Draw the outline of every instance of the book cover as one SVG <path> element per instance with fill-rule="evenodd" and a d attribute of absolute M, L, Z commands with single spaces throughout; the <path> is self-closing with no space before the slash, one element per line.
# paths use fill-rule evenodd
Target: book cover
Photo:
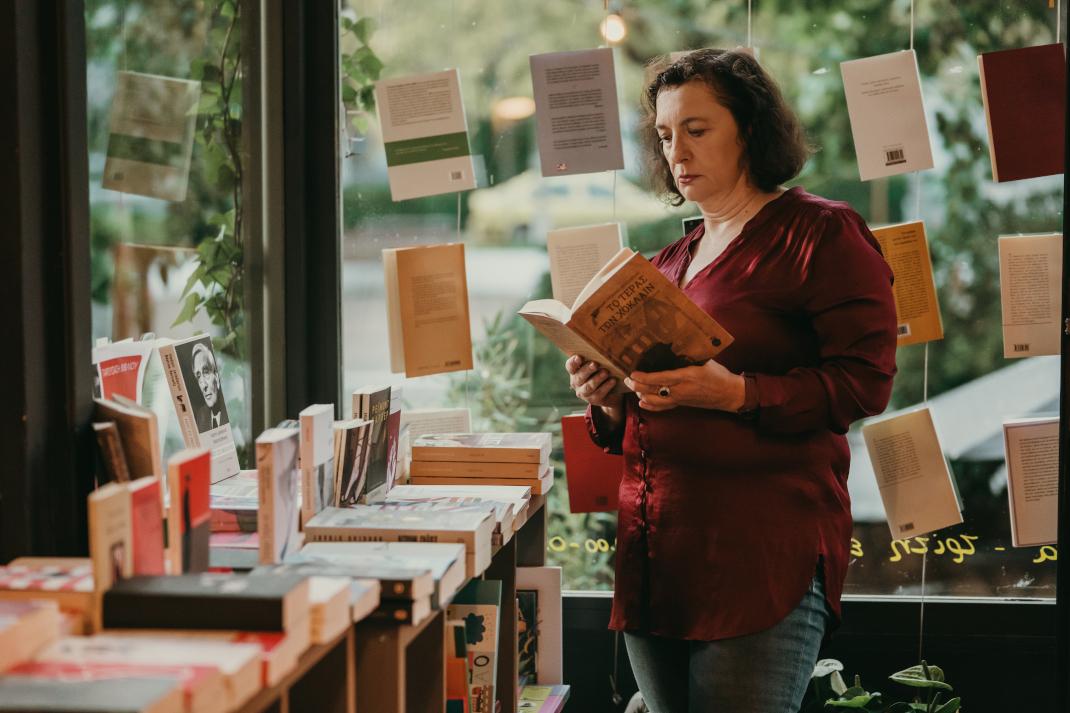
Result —
<path fill-rule="evenodd" d="M 469 690 L 468 686 L 469 676 L 468 653 L 467 649 L 465 624 L 463 620 L 447 620 L 446 625 L 446 645 L 445 649 L 446 663 L 446 707 L 447 713 L 469 713 L 470 709 Z"/>
<path fill-rule="evenodd" d="M 930 409 L 922 407 L 865 424 L 862 430 L 868 452 L 878 483 L 880 493 L 893 539 L 921 536 L 963 521 L 960 502 L 952 474 L 939 442 Z"/>
<path fill-rule="evenodd" d="M 563 680 L 561 567 L 518 567 L 516 571 L 516 587 L 518 599 L 525 593 L 534 593 L 533 597 L 528 597 L 529 602 L 534 604 L 534 618 L 528 621 L 535 627 L 533 639 L 536 644 L 535 659 L 535 683 L 550 684 Z"/>
<path fill-rule="evenodd" d="M 258 523 L 260 562 L 264 564 L 279 562 L 289 553 L 299 548 L 300 505 L 298 499 L 298 487 L 300 472 L 298 467 L 299 439 L 299 430 L 283 428 L 273 428 L 265 431 L 256 439 L 259 502 Z"/>
<path fill-rule="evenodd" d="M 334 404 L 315 404 L 304 409 L 299 413 L 300 430 L 301 504 L 302 523 L 306 521 L 325 506 L 334 505 Z"/>
<path fill-rule="evenodd" d="M 930 254 L 923 221 L 915 221 L 871 230 L 894 274 L 893 288 L 897 315 L 897 346 L 903 346 L 943 339 L 943 326 L 932 269 Z"/>
<path fill-rule="evenodd" d="M 61 626 L 61 615 L 57 603 L 49 600 L 11 601 L 0 599 L 0 674 L 16 664 L 32 659 L 43 648 L 59 638 Z"/>
<path fill-rule="evenodd" d="M 159 430 L 156 414 L 150 409 L 133 404 L 104 399 L 94 399 L 94 420 L 100 422 L 114 422 L 120 434 L 120 442 L 131 479 L 154 475 L 162 477 L 164 473 Z"/>
<path fill-rule="evenodd" d="M 386 488 L 390 456 L 387 434 L 391 412 L 391 393 L 393 386 L 373 386 L 359 389 L 353 393 L 353 417 L 372 421 L 369 445 L 369 460 L 366 477 L 365 493 L 373 493 Z"/>
<path fill-rule="evenodd" d="M 624 165 L 613 51 L 607 48 L 537 54 L 529 57 L 536 113 L 536 136 L 543 177 L 597 172 L 623 169 Z"/>
<path fill-rule="evenodd" d="M 363 502 L 366 496 L 367 478 L 371 460 L 374 425 L 373 421 L 357 418 L 332 424 L 335 443 L 334 478 L 332 499 L 323 506 L 345 507 Z"/>
<path fill-rule="evenodd" d="M 430 595 L 436 590 L 436 580 L 432 570 L 433 562 L 411 557 L 402 550 L 400 554 L 387 548 L 399 545 L 410 545 L 416 543 L 310 543 L 305 545 L 300 552 L 290 556 L 281 564 L 264 567 L 261 571 L 286 573 L 309 576 L 344 576 L 356 581 L 377 580 L 380 584 L 380 598 L 385 599 L 413 599 Z M 463 545 L 449 545 L 460 549 L 463 556 Z"/>
<path fill-rule="evenodd" d="M 389 324 L 391 371 L 411 377 L 471 369 L 473 364 L 464 243 L 446 244 L 384 249 L 383 258 Z"/>
<path fill-rule="evenodd" d="M 653 372 L 702 364 L 716 356 L 733 341 L 728 332 L 639 254 L 625 248 L 595 275 L 580 294 L 571 308 L 555 300 L 536 300 L 527 302 L 518 313 L 567 355 L 578 354 L 600 363 L 616 377 L 622 379 L 633 371 Z"/>
<path fill-rule="evenodd" d="M 164 522 L 160 508 L 161 494 L 160 480 L 156 477 L 140 478 L 125 485 L 130 501 L 130 515 L 132 558 L 132 573 L 136 575 L 162 575 L 166 573 L 165 541 Z"/>
<path fill-rule="evenodd" d="M 1059 417 L 1033 417 L 1005 421 L 1003 425 L 1012 545 L 1016 547 L 1031 547 L 1057 543 L 1058 536 L 1059 446 Z"/>
<path fill-rule="evenodd" d="M 618 222 L 599 225 L 559 229 L 548 231 L 546 241 L 550 264 L 552 298 L 570 307 L 593 276 L 624 247 L 621 226 Z"/>
<path fill-rule="evenodd" d="M 101 487 L 91 493 L 88 498 L 89 549 L 93 567 L 93 580 L 98 591 L 105 591 L 115 582 L 133 574 L 131 531 L 131 501 L 129 493 L 123 484 L 113 483 Z"/>
<path fill-rule="evenodd" d="M 471 667 L 470 678 L 470 697 L 473 713 L 493 713 L 496 699 L 495 692 L 499 643 L 499 631 L 502 590 L 501 581 L 476 579 L 469 582 L 457 595 L 447 611 L 447 618 L 463 620 L 465 624 L 466 642 Z"/>
<path fill-rule="evenodd" d="M 172 456 L 168 462 L 168 486 L 170 495 L 167 525 L 170 568 L 171 574 L 207 571 L 209 564 L 209 543 L 211 532 L 210 486 L 212 463 L 210 453 L 205 449 L 186 449 Z"/>
<path fill-rule="evenodd" d="M 121 436 L 116 423 L 112 421 L 92 423 L 101 464 L 103 465 L 102 472 L 103 477 L 99 477 L 99 483 L 104 484 L 110 482 L 126 482 L 130 480 L 129 471 L 122 445 Z"/>
<path fill-rule="evenodd" d="M 1064 172 L 1064 129 L 1066 105 L 1065 49 L 1060 43 L 983 53 L 977 57 L 983 104 L 987 125 L 993 180 L 1000 182 L 1057 174 Z"/>
<path fill-rule="evenodd" d="M 211 532 L 256 533 L 259 507 L 259 476 L 256 470 L 247 471 L 243 470 L 239 474 L 212 484 L 210 489 L 211 523 Z"/>
<path fill-rule="evenodd" d="M 181 713 L 185 710 L 181 677 L 179 672 L 173 671 L 148 674 L 144 669 L 113 666 L 83 667 L 28 663 L 17 667 L 0 678 L 0 712 L 21 713 L 44 711 L 76 711 L 88 713 Z"/>
<path fill-rule="evenodd" d="M 1004 349 L 1004 358 L 1012 358 L 1060 354 L 1062 333 L 1062 234 L 1057 234 L 1000 236 L 998 240 L 1001 303 Z"/>
<path fill-rule="evenodd" d="M 934 164 L 916 56 L 912 49 L 848 61 L 840 63 L 852 133 L 861 180 L 865 181 L 932 168 Z"/>
<path fill-rule="evenodd" d="M 96 368 L 95 375 L 100 387 L 95 389 L 95 396 L 99 398 L 112 399 L 117 395 L 121 395 L 138 403 L 144 403 L 144 391 L 146 375 L 154 346 L 151 341 L 136 341 L 128 339 L 113 343 L 97 344 L 92 351 L 92 361 Z"/>
<path fill-rule="evenodd" d="M 116 85 L 110 118 L 110 130 L 102 182 L 103 188 L 181 203 L 186 197 L 200 90 L 200 82 L 122 70 L 116 73 Z"/>
<path fill-rule="evenodd" d="M 42 599 L 56 602 L 63 612 L 74 615 L 81 622 L 83 631 L 92 630 L 97 611 L 91 562 L 90 558 L 68 558 L 42 557 L 38 558 L 19 558 L 4 566 L 0 566 L 0 598 L 13 601 L 38 600 Z"/>
<path fill-rule="evenodd" d="M 212 472 L 213 482 L 238 474 L 240 468 L 223 392 L 219 364 L 209 335 L 201 335 L 177 341 L 162 339 L 157 342 L 166 382 L 171 392 L 173 404 L 185 445 L 189 448 L 205 447 L 211 450 L 213 465 Z"/>
<path fill-rule="evenodd" d="M 524 463 L 544 465 L 548 462 L 552 443 L 551 434 L 543 432 L 522 433 L 443 433 L 422 435 L 413 441 L 413 461 L 444 461 L 505 463 Z"/>
<path fill-rule="evenodd" d="M 561 429 L 564 453 L 565 475 L 568 484 L 569 508 L 571 513 L 602 512 L 615 512 L 618 508 L 618 493 L 623 471 L 623 456 L 608 453 L 593 443 L 589 435 L 583 413 L 561 417 Z"/>
<path fill-rule="evenodd" d="M 545 466 L 541 463 L 518 463 L 502 462 L 413 460 L 410 466 L 410 476 L 415 477 L 455 476 L 470 477 L 488 476 L 502 478 L 538 478 Z"/>
<path fill-rule="evenodd" d="M 570 685 L 524 685 L 520 691 L 517 710 L 523 713 L 561 713 L 570 695 Z"/>
<path fill-rule="evenodd" d="M 476 188 L 475 172 L 470 148 L 458 70 L 450 69 L 440 72 L 382 80 L 375 83 L 375 102 L 385 145 L 387 170 L 392 200 L 397 201 Z"/>
<path fill-rule="evenodd" d="M 307 577 L 291 575 L 277 575 L 265 576 L 209 573 L 152 577 L 133 577 L 123 580 L 105 593 L 103 600 L 103 619 L 105 628 L 210 629 L 261 631 L 287 631 L 303 620 L 307 621 L 309 607 Z"/>
<path fill-rule="evenodd" d="M 414 485 L 443 485 L 447 484 L 461 486 L 498 485 L 502 486 L 515 485 L 529 487 L 533 495 L 545 495 L 552 489 L 554 482 L 554 466 L 547 464 L 538 478 L 534 479 L 524 478 L 500 478 L 492 476 L 482 476 L 474 477 L 456 476 L 410 477 L 410 483 Z"/>

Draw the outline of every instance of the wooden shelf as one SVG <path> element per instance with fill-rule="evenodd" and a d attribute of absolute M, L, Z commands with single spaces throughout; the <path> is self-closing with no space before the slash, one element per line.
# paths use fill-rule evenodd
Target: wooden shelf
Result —
<path fill-rule="evenodd" d="M 241 708 L 240 713 L 284 713 L 310 711 L 321 713 L 355 713 L 355 678 L 354 631 L 351 627 L 330 642 L 311 647 L 299 659 L 295 668 L 277 685 L 263 690 Z"/>

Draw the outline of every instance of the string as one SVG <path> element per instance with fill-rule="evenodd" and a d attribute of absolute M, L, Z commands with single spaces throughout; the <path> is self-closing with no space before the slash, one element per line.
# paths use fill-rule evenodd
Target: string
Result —
<path fill-rule="evenodd" d="M 617 171 L 613 169 L 612 174 L 612 216 L 613 222 L 617 222 Z"/>
<path fill-rule="evenodd" d="M 753 49 L 752 40 L 752 0 L 748 0 L 747 5 L 747 37 L 746 46 Z"/>
<path fill-rule="evenodd" d="M 915 21 L 915 15 L 914 0 L 910 0 L 910 11 L 909 15 L 910 19 L 910 32 L 909 49 L 913 51 L 914 47 Z"/>
<path fill-rule="evenodd" d="M 1061 43 L 1061 28 L 1062 24 L 1061 15 L 1061 0 L 1057 0 L 1056 5 L 1056 43 Z"/>
<path fill-rule="evenodd" d="M 921 600 L 919 618 L 919 631 L 918 658 L 919 664 L 923 659 L 924 622 L 926 576 L 927 551 L 923 553 L 922 563 L 921 584 Z"/>
<path fill-rule="evenodd" d="M 121 47 L 122 68 L 125 72 L 127 69 L 127 37 L 126 14 L 126 3 L 125 0 L 120 4 Z"/>

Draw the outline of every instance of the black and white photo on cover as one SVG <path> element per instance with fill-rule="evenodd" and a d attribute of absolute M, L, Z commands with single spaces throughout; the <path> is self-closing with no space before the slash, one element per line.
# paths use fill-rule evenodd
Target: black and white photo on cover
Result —
<path fill-rule="evenodd" d="M 203 338 L 176 345 L 175 350 L 184 383 L 187 390 L 199 433 L 203 433 L 229 423 L 228 415 L 224 400 L 219 364 L 211 344 L 211 337 L 206 334 Z"/>

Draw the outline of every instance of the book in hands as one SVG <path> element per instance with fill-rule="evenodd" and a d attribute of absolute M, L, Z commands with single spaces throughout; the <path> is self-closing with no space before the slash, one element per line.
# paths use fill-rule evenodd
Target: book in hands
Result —
<path fill-rule="evenodd" d="M 528 301 L 518 312 L 523 317 L 567 355 L 578 355 L 601 364 L 616 378 L 622 379 L 634 371 L 655 372 L 702 364 L 714 358 L 733 341 L 731 335 L 640 254 L 624 247 L 588 282 L 571 307 L 552 299 Z"/>

